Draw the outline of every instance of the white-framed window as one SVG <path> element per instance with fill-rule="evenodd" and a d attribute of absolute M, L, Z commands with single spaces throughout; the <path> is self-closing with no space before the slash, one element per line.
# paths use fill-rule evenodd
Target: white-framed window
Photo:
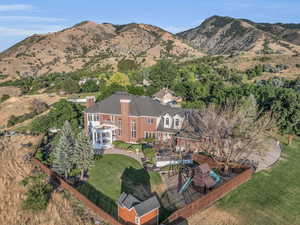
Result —
<path fill-rule="evenodd" d="M 170 119 L 168 117 L 164 120 L 167 120 L 165 122 L 166 126 L 169 126 L 170 122 Z"/>
<path fill-rule="evenodd" d="M 136 216 L 135 219 L 135 223 L 139 225 L 140 223 L 140 218 Z"/>
<path fill-rule="evenodd" d="M 145 131 L 144 134 L 144 138 L 156 138 L 156 132 L 151 132 Z"/>
<path fill-rule="evenodd" d="M 93 115 L 92 114 L 88 114 L 88 121 L 93 121 Z"/>
<path fill-rule="evenodd" d="M 119 136 L 123 135 L 122 134 L 122 119 L 118 119 L 117 124 L 118 127 L 117 134 Z"/>
<path fill-rule="evenodd" d="M 154 119 L 150 117 L 147 118 L 147 123 L 150 125 L 154 123 Z"/>
<path fill-rule="evenodd" d="M 94 114 L 94 118 L 93 116 L 94 120 L 95 121 L 99 121 L 100 119 L 100 118 L 99 114 Z"/>
<path fill-rule="evenodd" d="M 177 119 L 175 121 L 175 126 L 178 127 L 179 127 L 180 123 L 180 121 L 181 120 Z"/>
<path fill-rule="evenodd" d="M 136 138 L 136 133 L 137 135 L 136 130 L 136 121 L 135 120 L 131 120 L 131 136 L 132 138 Z"/>

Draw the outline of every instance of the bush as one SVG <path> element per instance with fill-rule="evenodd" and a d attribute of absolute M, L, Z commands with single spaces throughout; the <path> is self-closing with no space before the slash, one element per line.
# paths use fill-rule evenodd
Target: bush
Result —
<path fill-rule="evenodd" d="M 9 99 L 11 97 L 7 94 L 3 94 L 5 95 L 2 95 L 0 102 L 3 102 Z"/>
<path fill-rule="evenodd" d="M 80 128 L 79 127 L 83 125 L 83 119 L 82 112 L 84 108 L 83 106 L 69 102 L 64 99 L 63 99 L 56 103 L 55 103 L 50 111 L 47 115 L 44 115 L 34 119 L 31 125 L 31 131 L 34 132 L 38 133 L 42 133 L 46 132 L 49 128 L 54 128 L 52 127 L 58 128 L 58 129 L 62 127 L 65 121 L 69 121 L 71 124 L 72 128 L 76 131 Z"/>
<path fill-rule="evenodd" d="M 299 68 L 300 68 L 300 64 L 296 64 L 296 67 Z"/>
<path fill-rule="evenodd" d="M 44 177 L 46 177 L 42 174 L 39 175 L 25 178 L 21 183 L 25 186 L 30 185 L 30 186 L 26 193 L 26 199 L 23 200 L 21 206 L 23 210 L 26 210 L 34 212 L 38 212 L 46 209 L 50 198 L 51 192 L 53 189 L 51 185 L 45 182 Z"/>
<path fill-rule="evenodd" d="M 153 164 L 155 163 L 156 154 L 157 150 L 153 148 L 147 148 L 143 150 L 143 152 L 146 158 Z"/>

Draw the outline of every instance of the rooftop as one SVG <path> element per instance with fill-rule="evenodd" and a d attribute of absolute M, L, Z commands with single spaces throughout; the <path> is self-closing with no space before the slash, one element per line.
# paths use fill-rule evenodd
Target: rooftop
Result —
<path fill-rule="evenodd" d="M 151 211 L 155 209 L 160 208 L 160 204 L 156 196 L 154 196 L 142 202 L 136 198 L 132 195 L 131 194 L 127 194 L 123 192 L 118 200 L 117 199 L 117 204 L 128 209 L 134 208 L 138 216 L 140 217 Z"/>
<path fill-rule="evenodd" d="M 85 110 L 85 112 L 90 113 L 96 113 L 117 114 L 121 114 L 121 107 L 120 100 L 130 100 L 129 107 L 129 115 L 134 116 L 152 116 L 157 117 L 164 114 L 168 113 L 171 115 L 180 114 L 184 113 L 184 109 L 179 108 L 175 108 L 165 105 L 163 105 L 150 97 L 146 96 L 138 96 L 130 94 L 126 92 L 116 92 L 116 93 L 105 99 L 101 101 L 96 103 L 92 106 Z"/>

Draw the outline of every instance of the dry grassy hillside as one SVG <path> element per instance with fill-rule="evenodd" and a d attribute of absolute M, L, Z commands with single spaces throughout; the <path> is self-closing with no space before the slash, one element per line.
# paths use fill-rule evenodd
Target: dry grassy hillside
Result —
<path fill-rule="evenodd" d="M 46 103 L 46 104 L 50 105 L 60 100 L 63 97 L 56 95 L 41 94 L 39 95 L 27 95 L 16 97 L 12 97 L 0 104 L 0 126 L 5 126 L 10 116 L 15 115 L 15 116 L 19 116 L 32 111 L 33 101 L 36 99 Z"/>
<path fill-rule="evenodd" d="M 261 29 L 262 25 L 257 24 L 250 21 L 228 17 L 213 16 L 204 21 L 201 25 L 195 28 L 179 33 L 178 36 L 185 40 L 194 47 L 210 54 L 226 54 L 246 52 L 249 55 L 253 55 L 260 54 L 260 52 L 275 52 L 279 54 L 294 54 L 300 51 L 300 46 L 295 44 L 298 41 L 287 42 L 289 39 L 286 32 L 284 37 L 278 36 L 266 29 Z M 289 34 L 294 36 L 294 32 Z"/>
<path fill-rule="evenodd" d="M 248 69 L 255 67 L 255 65 L 262 64 L 270 64 L 274 66 L 278 64 L 284 64 L 288 66 L 288 69 L 285 70 L 279 73 L 268 73 L 264 72 L 262 76 L 255 78 L 256 80 L 267 79 L 275 76 L 278 77 L 283 77 L 289 79 L 294 79 L 300 76 L 300 66 L 299 68 L 300 60 L 300 56 L 284 55 L 268 55 L 264 56 L 269 60 L 263 61 L 260 60 L 262 56 L 253 56 L 245 55 L 245 56 L 230 58 L 225 61 L 224 65 L 228 66 L 231 68 L 237 69 L 242 71 L 246 71 Z"/>
<path fill-rule="evenodd" d="M 0 140 L 0 194 L 0 224 L 7 225 L 21 225 L 25 224 L 32 225 L 86 225 L 91 224 L 88 220 L 79 215 L 79 211 L 75 211 L 74 205 L 75 203 L 65 198 L 57 192 L 53 193 L 50 202 L 46 211 L 38 214 L 33 214 L 22 210 L 20 206 L 26 190 L 20 183 L 23 179 L 31 173 L 32 169 L 32 164 L 24 160 L 24 156 L 32 150 L 21 146 L 22 144 L 31 143 L 36 144 L 41 137 L 19 136 L 9 138 L 9 137 Z"/>
<path fill-rule="evenodd" d="M 55 33 L 44 35 L 35 35 L 28 38 L 0 54 L 0 73 L 12 76 L 19 76 L 39 75 L 56 72 L 68 72 L 84 68 L 90 68 L 94 70 L 110 65 L 116 69 L 118 62 L 125 58 L 130 59 L 143 66 L 148 66 L 154 64 L 158 59 L 165 58 L 176 58 L 180 59 L 203 56 L 204 54 L 199 51 L 194 49 L 183 42 L 173 35 L 157 27 L 149 25 L 141 24 L 115 25 L 111 24 L 98 24 L 87 21 L 76 25 L 70 28 Z"/>

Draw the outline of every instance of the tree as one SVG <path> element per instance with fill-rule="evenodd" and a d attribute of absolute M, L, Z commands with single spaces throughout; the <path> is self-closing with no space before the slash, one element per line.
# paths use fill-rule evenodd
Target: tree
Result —
<path fill-rule="evenodd" d="M 79 169 L 81 172 L 80 178 L 82 181 L 85 173 L 93 164 L 94 151 L 93 151 L 90 139 L 90 137 L 86 135 L 82 132 L 80 132 L 77 136 L 77 138 L 75 144 L 75 149 L 74 154 L 72 158 L 74 164 L 76 169 Z"/>
<path fill-rule="evenodd" d="M 108 82 L 108 84 L 115 84 L 125 87 L 130 85 L 130 83 L 129 79 L 127 75 L 123 73 L 117 72 L 118 73 L 114 73 L 110 78 Z"/>
<path fill-rule="evenodd" d="M 249 158 L 252 154 L 261 154 L 264 149 L 263 143 L 264 143 L 267 132 L 274 128 L 274 122 L 272 113 L 267 113 L 263 114 L 259 113 L 254 97 L 251 96 L 245 100 L 243 104 L 227 103 L 226 107 L 219 107 L 211 105 L 205 108 L 200 112 L 190 112 L 188 116 L 188 124 L 185 129 L 195 131 L 201 139 L 202 149 L 204 151 L 211 155 L 213 159 L 223 165 L 225 169 L 225 173 L 227 173 L 228 169 L 237 165 L 246 163 Z"/>
<path fill-rule="evenodd" d="M 75 140 L 74 135 L 72 131 L 70 123 L 66 120 L 65 123 L 62 129 L 61 135 L 58 144 L 55 146 L 53 154 L 54 158 L 53 163 L 53 169 L 59 174 L 67 178 L 68 178 L 69 174 L 73 168 L 73 159 L 75 148 Z"/>
<path fill-rule="evenodd" d="M 99 90 L 99 86 L 97 85 L 96 81 L 92 80 L 88 80 L 82 85 L 81 89 L 83 89 L 80 91 L 85 92 L 97 92 Z"/>
<path fill-rule="evenodd" d="M 161 89 L 162 88 L 167 87 L 169 88 L 173 86 L 174 84 L 175 79 L 178 75 L 178 70 L 176 65 L 169 61 L 165 60 L 162 60 L 152 67 L 151 68 L 149 72 L 149 78 L 152 82 L 152 84 L 153 86 Z"/>

